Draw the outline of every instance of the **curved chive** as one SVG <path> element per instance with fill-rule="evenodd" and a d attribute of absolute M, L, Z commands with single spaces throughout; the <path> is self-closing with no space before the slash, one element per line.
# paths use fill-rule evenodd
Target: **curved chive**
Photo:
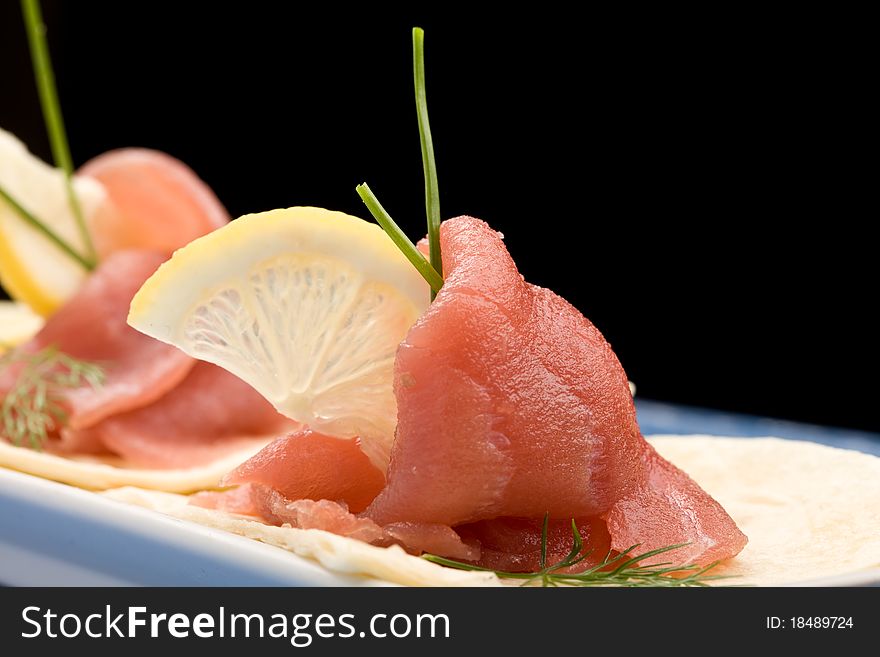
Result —
<path fill-rule="evenodd" d="M 430 262 L 438 274 L 442 277 L 442 264 L 439 235 L 440 225 L 440 210 L 438 185 L 431 132 L 428 115 L 425 84 L 424 43 L 424 29 L 416 27 L 412 30 L 413 44 L 413 62 L 415 94 L 425 185 L 425 196 Z M 436 291 L 432 292 L 432 300 Z"/>
<path fill-rule="evenodd" d="M 86 250 L 86 257 L 82 260 L 89 271 L 95 267 L 96 254 L 92 240 L 84 219 L 83 213 L 72 184 L 73 166 L 59 101 L 46 38 L 46 29 L 42 16 L 39 0 L 20 0 L 26 26 L 26 30 L 42 109 L 48 132 L 55 164 L 64 171 L 68 199 Z"/>
<path fill-rule="evenodd" d="M 441 276 L 388 214 L 365 182 L 355 188 L 357 192 L 370 212 L 386 233 L 430 285 L 432 291 L 432 295 L 442 287 L 443 281 Z"/>
<path fill-rule="evenodd" d="M 44 234 L 52 242 L 68 255 L 88 270 L 93 269 L 94 264 L 88 261 L 71 247 L 69 243 L 56 234 L 55 232 L 26 209 L 4 189 L 0 186 L 0 197 L 8 203 L 17 214 L 33 227 Z"/>

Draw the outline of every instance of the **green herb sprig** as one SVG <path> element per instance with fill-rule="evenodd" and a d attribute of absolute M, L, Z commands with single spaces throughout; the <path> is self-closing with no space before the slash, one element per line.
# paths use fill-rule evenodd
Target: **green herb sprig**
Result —
<path fill-rule="evenodd" d="M 413 61 L 415 94 L 425 185 L 425 196 L 430 262 L 441 278 L 443 273 L 439 235 L 441 221 L 438 185 L 432 138 L 428 115 L 426 95 L 424 49 L 424 29 L 416 27 L 412 30 L 413 46 Z"/>
<path fill-rule="evenodd" d="M 634 555 L 638 545 L 634 545 L 614 556 L 609 551 L 599 563 L 583 571 L 574 573 L 558 572 L 578 565 L 594 552 L 590 550 L 583 553 L 583 540 L 575 521 L 571 521 L 573 540 L 572 548 L 565 558 L 553 564 L 547 565 L 547 554 L 549 513 L 543 521 L 540 566 L 538 571 L 527 573 L 494 570 L 429 554 L 423 555 L 426 560 L 445 566 L 462 570 L 486 572 L 491 572 L 504 579 L 523 580 L 523 586 L 539 583 L 544 587 L 568 586 L 581 587 L 706 587 L 710 582 L 728 578 L 724 576 L 706 574 L 719 563 L 714 562 L 704 567 L 693 565 L 674 565 L 670 562 L 642 566 L 638 564 L 643 560 L 684 547 L 687 543 L 671 545 Z"/>
<path fill-rule="evenodd" d="M 357 192 L 369 210 L 376 220 L 392 240 L 431 286 L 432 294 L 439 290 L 443 283 L 442 277 L 394 221 L 384 208 L 365 182 L 355 188 Z"/>
<path fill-rule="evenodd" d="M 96 251 L 79 202 L 73 186 L 73 165 L 59 100 L 46 37 L 46 29 L 42 16 L 39 0 L 21 0 L 21 4 L 41 106 L 48 132 L 55 165 L 62 169 L 64 174 L 68 200 L 86 251 L 85 255 L 78 258 L 89 271 L 95 268 L 97 260 Z M 70 253 L 73 249 L 68 246 L 64 251 Z"/>
<path fill-rule="evenodd" d="M 431 132 L 428 117 L 425 84 L 424 43 L 424 31 L 416 26 L 413 30 L 413 61 L 415 96 L 425 183 L 425 200 L 428 232 L 429 254 L 430 260 L 426 259 L 385 210 L 366 183 L 357 186 L 356 191 L 376 220 L 430 285 L 432 302 L 443 283 L 441 250 L 439 236 L 440 218 L 439 193 Z"/>
<path fill-rule="evenodd" d="M 50 346 L 33 353 L 27 353 L 15 348 L 0 356 L 0 372 L 15 367 L 20 367 L 14 383 L 0 406 L 0 433 L 14 445 L 21 446 L 28 444 L 34 449 L 40 450 L 51 432 L 67 421 L 67 414 L 59 396 L 63 390 L 87 385 L 96 388 L 103 384 L 105 377 L 104 369 L 98 364 L 77 359 L 61 351 L 55 346 Z"/>

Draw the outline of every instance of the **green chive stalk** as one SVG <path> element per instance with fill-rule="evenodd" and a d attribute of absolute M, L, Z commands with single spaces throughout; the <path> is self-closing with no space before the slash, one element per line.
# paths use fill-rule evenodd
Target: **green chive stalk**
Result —
<path fill-rule="evenodd" d="M 415 95 L 425 186 L 425 197 L 430 263 L 439 275 L 443 275 L 439 233 L 441 220 L 438 185 L 431 131 L 428 115 L 425 80 L 424 41 L 424 29 L 416 27 L 412 30 L 413 46 L 413 66 Z"/>
<path fill-rule="evenodd" d="M 386 233 L 428 283 L 433 293 L 439 290 L 443 283 L 442 277 L 394 221 L 381 204 L 365 182 L 355 188 L 357 192 L 370 212 Z"/>
<path fill-rule="evenodd" d="M 47 225 L 35 216 L 25 208 L 0 185 L 0 199 L 2 199 L 27 223 L 40 232 L 64 252 L 87 270 L 94 269 L 94 263 L 87 260 L 80 254 L 72 248 L 70 244 L 56 233 Z"/>
<path fill-rule="evenodd" d="M 39 0 L 21 0 L 21 2 L 40 101 L 49 136 L 54 162 L 64 172 L 68 198 L 80 234 L 87 253 L 82 260 L 87 269 L 94 269 L 97 258 L 93 242 L 85 221 L 81 206 L 76 196 L 72 181 L 73 173 L 73 163 L 66 134 L 46 37 L 46 29 L 42 16 Z"/>

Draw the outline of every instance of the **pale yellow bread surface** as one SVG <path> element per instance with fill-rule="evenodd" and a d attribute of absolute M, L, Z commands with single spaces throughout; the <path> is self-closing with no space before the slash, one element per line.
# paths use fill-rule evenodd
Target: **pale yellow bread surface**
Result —
<path fill-rule="evenodd" d="M 717 568 L 716 574 L 737 576 L 729 583 L 771 586 L 816 580 L 851 573 L 876 570 L 880 581 L 880 458 L 855 451 L 833 448 L 815 443 L 771 438 L 739 438 L 655 436 L 650 441 L 663 456 L 684 470 L 725 508 L 750 540 L 740 555 Z"/>
<path fill-rule="evenodd" d="M 180 493 L 188 493 L 217 487 L 222 477 L 262 448 L 267 443 L 256 440 L 253 445 L 225 456 L 208 464 L 185 469 L 142 469 L 126 467 L 117 459 L 111 457 L 91 456 L 69 457 L 40 452 L 27 448 L 14 446 L 0 438 L 0 466 L 86 489 L 97 490 L 129 486 Z"/>
<path fill-rule="evenodd" d="M 810 583 L 837 576 L 869 572 L 880 568 L 880 458 L 812 443 L 771 438 L 746 439 L 699 436 L 665 436 L 650 439 L 660 453 L 687 472 L 725 507 L 750 540 L 741 554 L 718 568 L 717 573 L 736 577 L 724 583 L 740 585 L 774 585 Z M 268 526 L 243 517 L 188 505 L 185 497 L 129 488 L 105 492 L 111 498 L 146 507 L 178 518 L 259 540 L 317 561 L 333 571 L 408 585 L 489 585 L 502 583 L 493 576 L 445 569 L 409 555 L 398 548 L 380 548 L 320 531 Z"/>

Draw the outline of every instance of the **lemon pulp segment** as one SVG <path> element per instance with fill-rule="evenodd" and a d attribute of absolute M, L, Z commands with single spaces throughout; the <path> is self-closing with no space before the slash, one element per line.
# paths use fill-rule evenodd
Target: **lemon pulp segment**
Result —
<path fill-rule="evenodd" d="M 396 406 L 392 386 L 394 360 L 398 344 L 429 302 L 429 291 L 426 283 L 378 226 L 344 214 L 317 208 L 293 208 L 245 216 L 179 250 L 144 285 L 132 302 L 129 323 L 146 334 L 175 345 L 194 357 L 217 364 L 248 382 L 282 413 L 317 430 L 340 436 L 361 435 L 365 451 L 378 463 L 386 463 L 396 421 Z"/>

